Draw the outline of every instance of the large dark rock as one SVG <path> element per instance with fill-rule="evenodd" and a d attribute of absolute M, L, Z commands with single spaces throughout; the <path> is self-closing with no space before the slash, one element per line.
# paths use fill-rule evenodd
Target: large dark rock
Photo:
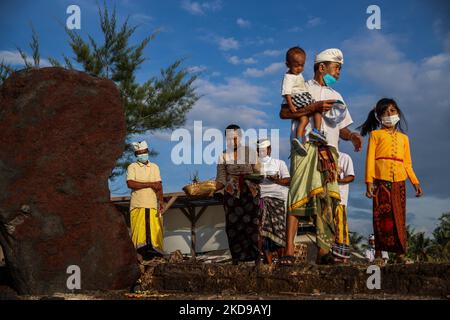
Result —
<path fill-rule="evenodd" d="M 119 93 L 113 81 L 92 77 L 82 72 L 70 71 L 59 68 L 45 68 L 36 70 L 24 70 L 16 73 L 6 80 L 0 90 L 0 241 L 16 290 L 22 294 L 44 294 L 69 291 L 66 286 L 68 265 L 78 265 L 81 270 L 81 290 L 121 289 L 130 287 L 139 276 L 136 255 L 123 218 L 109 200 L 108 179 L 116 160 L 123 153 L 125 134 L 124 112 Z"/>

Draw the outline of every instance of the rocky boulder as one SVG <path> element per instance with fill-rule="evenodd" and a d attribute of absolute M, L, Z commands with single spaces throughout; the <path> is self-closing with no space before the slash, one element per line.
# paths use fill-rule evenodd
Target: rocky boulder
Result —
<path fill-rule="evenodd" d="M 124 112 L 118 89 L 112 81 L 93 77 L 81 72 L 67 70 L 60 68 L 25 69 L 15 73 L 0 87 L 0 241 L 15 288 L 21 294 L 48 294 L 56 292 L 72 292 L 78 278 L 68 278 L 76 275 L 79 268 L 81 290 L 123 289 L 131 287 L 139 275 L 136 256 L 123 216 L 110 202 L 108 179 L 117 159 L 121 156 L 124 148 L 125 132 Z"/>

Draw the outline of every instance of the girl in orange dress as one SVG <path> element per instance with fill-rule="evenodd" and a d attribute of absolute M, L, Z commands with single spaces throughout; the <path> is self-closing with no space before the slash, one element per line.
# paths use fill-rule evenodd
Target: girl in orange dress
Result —
<path fill-rule="evenodd" d="M 363 136 L 370 134 L 367 152 L 366 163 L 365 181 L 367 187 L 366 196 L 373 199 L 373 223 L 375 238 L 376 258 L 381 258 L 381 251 L 388 251 L 396 253 L 398 262 L 406 262 L 405 258 L 407 242 L 406 229 L 406 193 L 405 180 L 409 178 L 416 192 L 416 197 L 422 196 L 423 192 L 419 182 L 413 170 L 408 136 L 404 132 L 403 126 L 406 122 L 404 117 L 396 102 L 392 99 L 383 98 L 377 102 L 375 109 L 371 110 L 366 121 L 358 128 Z"/>

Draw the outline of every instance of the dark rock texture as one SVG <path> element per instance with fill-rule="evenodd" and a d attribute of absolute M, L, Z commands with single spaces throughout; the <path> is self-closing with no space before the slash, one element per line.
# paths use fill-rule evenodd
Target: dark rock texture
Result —
<path fill-rule="evenodd" d="M 44 68 L 19 71 L 6 80 L 0 90 L 0 241 L 16 290 L 21 294 L 44 294 L 69 291 L 66 286 L 68 265 L 78 265 L 81 270 L 81 290 L 121 289 L 130 287 L 139 276 L 136 255 L 122 215 L 109 201 L 108 177 L 116 161 L 123 152 L 125 136 L 125 120 L 119 92 L 112 81 L 93 77 L 84 73 L 57 68 Z"/>
<path fill-rule="evenodd" d="M 378 296 L 389 294 L 405 296 L 423 296 L 445 298 L 450 294 L 450 263 L 435 264 L 429 263 L 406 265 L 388 265 L 380 268 L 380 289 L 368 289 L 367 280 L 370 275 L 366 273 L 368 265 L 321 266 L 302 264 L 297 264 L 290 266 L 280 266 L 270 267 L 265 265 L 258 267 L 247 265 L 239 265 L 188 263 L 166 263 L 148 267 L 141 279 L 141 290 L 151 290 L 161 292 L 174 292 L 194 294 L 231 294 L 236 295 L 249 294 L 266 295 L 289 294 L 324 295 L 348 295 L 362 294 Z"/>

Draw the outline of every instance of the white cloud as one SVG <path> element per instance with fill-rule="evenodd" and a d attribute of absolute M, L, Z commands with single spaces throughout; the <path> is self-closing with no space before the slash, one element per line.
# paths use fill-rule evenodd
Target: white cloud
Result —
<path fill-rule="evenodd" d="M 425 191 L 426 196 L 418 199 L 414 198 L 412 188 L 408 187 L 408 194 L 407 211 L 413 214 L 411 223 L 415 229 L 431 232 L 436 221 L 442 212 L 450 210 L 450 192 L 448 163 L 444 160 L 450 158 L 450 143 L 448 139 L 450 132 L 447 119 L 450 119 L 450 92 L 447 87 L 450 82 L 450 54 L 445 45 L 446 38 L 442 40 L 444 50 L 433 55 L 414 60 L 409 57 L 396 44 L 405 40 L 392 35 L 388 36 L 375 32 L 370 32 L 344 41 L 342 47 L 346 60 L 343 77 L 349 76 L 354 78 L 353 81 L 359 81 L 367 92 L 355 97 L 354 102 L 348 104 L 357 125 L 363 122 L 369 111 L 381 97 L 393 97 L 398 103 L 405 115 L 409 124 L 408 133 L 411 149 L 414 169 Z M 362 176 L 364 169 L 364 162 L 362 158 L 357 165 Z"/>
<path fill-rule="evenodd" d="M 295 26 L 290 28 L 289 27 L 288 32 L 297 33 L 303 31 L 303 28 L 302 28 L 298 26 Z"/>
<path fill-rule="evenodd" d="M 426 58 L 425 58 L 423 63 L 425 67 L 430 68 L 440 68 L 444 66 L 444 64 L 448 63 L 450 60 L 450 54 L 446 53 L 442 53 L 437 55 Z"/>
<path fill-rule="evenodd" d="M 318 26 L 324 23 L 324 20 L 322 18 L 318 17 L 312 17 L 308 19 L 307 24 L 308 27 L 311 28 Z"/>
<path fill-rule="evenodd" d="M 266 50 L 262 52 L 261 55 L 272 57 L 276 57 L 282 55 L 283 53 L 283 51 L 279 50 Z"/>
<path fill-rule="evenodd" d="M 238 49 L 240 46 L 239 42 L 232 37 L 228 38 L 220 37 L 217 40 L 217 41 L 219 45 L 219 49 L 225 51 L 231 50 Z"/>
<path fill-rule="evenodd" d="M 438 223 L 438 219 L 442 213 L 446 212 L 450 212 L 450 198 L 442 199 L 436 198 L 432 196 L 426 196 L 422 198 L 412 198 L 407 200 L 407 213 L 412 213 L 414 216 L 412 223 L 416 231 L 420 232 L 424 231 L 431 235 L 432 232 L 436 227 Z"/>
<path fill-rule="evenodd" d="M 237 65 L 241 63 L 241 61 L 239 57 L 235 56 L 232 56 L 227 59 L 229 63 L 230 62 L 232 64 Z"/>
<path fill-rule="evenodd" d="M 254 68 L 248 68 L 244 71 L 244 75 L 250 77 L 262 77 L 267 75 L 276 73 L 285 68 L 285 64 L 283 63 L 272 63 L 272 64 L 262 70 Z"/>
<path fill-rule="evenodd" d="M 131 19 L 135 20 L 137 23 L 142 24 L 149 24 L 152 20 L 153 22 L 153 17 L 149 15 L 138 13 L 140 14 L 135 14 L 131 15 Z"/>
<path fill-rule="evenodd" d="M 236 22 L 238 26 L 242 28 L 246 28 L 250 27 L 251 24 L 250 21 L 246 20 L 242 18 L 238 18 Z"/>
<path fill-rule="evenodd" d="M 251 57 L 249 58 L 245 58 L 242 60 L 244 64 L 254 64 L 258 62 L 253 58 Z"/>
<path fill-rule="evenodd" d="M 203 72 L 207 70 L 207 67 L 203 65 L 198 65 L 200 66 L 192 66 L 187 68 L 189 72 L 194 73 L 199 73 Z"/>
<path fill-rule="evenodd" d="M 230 123 L 235 122 L 243 127 L 252 128 L 259 126 L 265 126 L 268 118 L 266 113 L 257 107 L 265 104 L 263 98 L 266 91 L 263 87 L 254 85 L 242 79 L 236 78 L 227 78 L 224 83 L 219 84 L 203 79 L 198 79 L 195 83 L 198 92 L 201 96 L 200 100 L 196 103 L 188 115 L 188 119 L 191 123 L 196 120 L 201 120 L 204 122 L 203 126 L 213 127 L 222 130 Z M 239 117 L 235 116 L 239 113 Z"/>
<path fill-rule="evenodd" d="M 2 50 L 4 51 L 0 51 L 0 61 L 13 66 L 25 66 L 25 64 L 19 52 L 18 51 L 14 51 Z M 40 67 L 47 67 L 51 66 L 50 62 L 46 59 L 41 58 L 40 61 Z M 33 60 L 31 55 L 25 52 L 27 55 L 27 61 L 32 64 L 34 64 Z"/>
<path fill-rule="evenodd" d="M 250 46 L 255 46 L 253 45 L 259 46 L 268 44 L 272 44 L 274 43 L 274 39 L 271 37 L 257 37 L 253 39 L 246 39 L 245 41 L 245 45 Z"/>
<path fill-rule="evenodd" d="M 164 131 L 157 131 L 150 133 L 150 137 L 151 136 L 156 139 L 163 141 L 171 141 L 172 131 L 168 130 Z M 153 141 L 152 137 L 150 140 L 151 141 Z M 139 139 L 138 141 L 140 141 Z"/>
<path fill-rule="evenodd" d="M 227 58 L 228 62 L 235 65 L 243 64 L 247 65 L 251 64 L 255 64 L 258 62 L 253 58 L 251 57 L 242 59 L 237 56 L 231 56 Z"/>
<path fill-rule="evenodd" d="M 222 7 L 222 3 L 220 0 L 205 2 L 199 2 L 187 0 L 183 0 L 181 3 L 181 8 L 193 15 L 205 15 L 208 11 L 212 12 L 219 11 Z"/>
<path fill-rule="evenodd" d="M 263 102 L 261 97 L 264 96 L 264 87 L 254 85 L 240 78 L 227 78 L 226 83 L 220 84 L 216 84 L 206 80 L 200 79 L 196 80 L 195 85 L 198 89 L 199 94 L 207 96 L 213 99 L 219 99 L 221 104 L 228 105 L 234 104 L 241 105 L 245 105 L 249 104 L 256 105 L 262 104 Z"/>

